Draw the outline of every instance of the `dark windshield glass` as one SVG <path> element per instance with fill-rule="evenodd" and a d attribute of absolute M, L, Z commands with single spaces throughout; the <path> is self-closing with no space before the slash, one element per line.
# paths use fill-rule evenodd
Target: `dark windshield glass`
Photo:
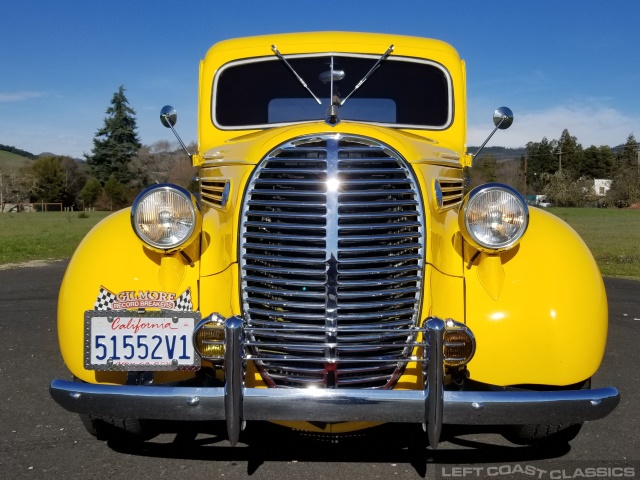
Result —
<path fill-rule="evenodd" d="M 320 120 L 325 118 L 331 90 L 330 79 L 330 67 L 331 57 L 327 56 L 287 57 L 288 61 L 314 94 L 322 100 L 322 106 L 318 104 L 289 69 L 284 62 L 276 57 L 265 59 L 237 62 L 222 69 L 214 83 L 213 110 L 214 123 L 222 128 L 262 127 L 292 122 Z M 409 127 L 439 129 L 446 128 L 451 121 L 452 105 L 449 77 L 443 67 L 433 63 L 388 57 L 375 72 L 344 104 L 340 112 L 340 119 L 379 123 L 386 123 Z M 377 57 L 351 57 L 334 55 L 334 102 L 347 96 L 377 61 Z"/>

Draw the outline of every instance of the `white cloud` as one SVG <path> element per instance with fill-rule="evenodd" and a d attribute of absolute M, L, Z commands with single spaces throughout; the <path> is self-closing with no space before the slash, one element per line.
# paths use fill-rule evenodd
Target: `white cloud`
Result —
<path fill-rule="evenodd" d="M 524 112 L 520 113 L 514 112 L 514 122 L 510 129 L 496 134 L 489 144 L 508 147 L 524 147 L 528 141 L 539 142 L 544 136 L 550 140 L 559 138 L 565 128 L 586 148 L 592 145 L 608 145 L 612 147 L 624 143 L 630 133 L 640 133 L 640 116 L 631 116 L 613 108 L 602 105 L 596 101 L 579 104 L 575 103 L 562 106 L 557 106 L 544 110 Z M 469 145 L 480 145 L 491 130 L 485 121 L 483 125 L 470 124 L 469 129 Z"/>
<path fill-rule="evenodd" d="M 20 92 L 0 92 L 0 102 L 14 102 L 27 100 L 32 98 L 36 98 L 46 95 L 42 92 L 22 91 Z"/>

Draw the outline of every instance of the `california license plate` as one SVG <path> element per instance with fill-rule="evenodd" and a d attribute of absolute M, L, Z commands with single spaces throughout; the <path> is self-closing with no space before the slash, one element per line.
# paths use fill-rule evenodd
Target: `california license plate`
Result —
<path fill-rule="evenodd" d="M 193 331 L 200 318 L 199 312 L 156 311 L 135 315 L 133 311 L 100 311 L 90 310 L 85 313 L 85 368 L 89 370 L 128 370 L 141 371 L 194 369 L 200 367 L 200 357 L 195 353 L 192 340 Z"/>

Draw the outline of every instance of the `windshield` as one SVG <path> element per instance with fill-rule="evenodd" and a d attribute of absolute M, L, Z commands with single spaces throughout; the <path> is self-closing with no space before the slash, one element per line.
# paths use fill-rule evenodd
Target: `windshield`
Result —
<path fill-rule="evenodd" d="M 391 56 L 381 63 L 373 75 L 353 93 L 354 89 L 380 57 L 367 56 L 325 55 L 287 56 L 287 61 L 300 78 L 277 57 L 246 60 L 231 63 L 222 68 L 214 80 L 212 114 L 214 125 L 223 129 L 264 128 L 296 122 L 324 120 L 330 103 L 331 85 L 331 61 L 333 56 L 333 103 L 344 100 L 346 96 L 353 92 L 340 109 L 340 119 L 422 129 L 444 129 L 451 123 L 453 106 L 450 77 L 444 67 L 434 62 Z M 318 97 L 319 103 L 310 91 Z"/>

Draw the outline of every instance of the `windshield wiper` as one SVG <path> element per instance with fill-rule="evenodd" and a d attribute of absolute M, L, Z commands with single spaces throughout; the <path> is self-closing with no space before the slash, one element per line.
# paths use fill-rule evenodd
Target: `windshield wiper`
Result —
<path fill-rule="evenodd" d="M 358 90 L 379 67 L 382 62 L 387 59 L 389 55 L 393 52 L 394 48 L 394 44 L 391 44 L 384 54 L 380 57 L 376 63 L 355 87 L 352 92 L 343 99 L 340 103 L 341 106 Z"/>
<path fill-rule="evenodd" d="M 276 56 L 285 63 L 285 64 L 290 70 L 294 75 L 300 83 L 311 95 L 316 101 L 320 105 L 322 104 L 319 98 L 315 95 L 304 81 L 279 51 L 275 45 L 272 45 L 271 47 Z"/>

